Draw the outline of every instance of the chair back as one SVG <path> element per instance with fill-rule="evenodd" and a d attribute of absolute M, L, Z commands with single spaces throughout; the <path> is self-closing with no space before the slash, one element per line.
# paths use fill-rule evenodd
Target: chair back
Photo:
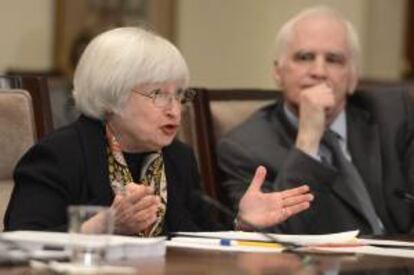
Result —
<path fill-rule="evenodd" d="M 22 89 L 28 91 L 32 99 L 33 103 L 34 119 L 35 117 L 37 139 L 42 137 L 53 130 L 53 122 L 51 108 L 50 97 L 48 83 L 46 77 L 41 76 L 21 75 L 2 75 L 0 78 L 0 88 L 17 89 Z"/>
<path fill-rule="evenodd" d="M 278 97 L 278 93 L 273 90 L 247 89 L 214 89 L 196 88 L 197 94 L 192 104 L 184 112 L 181 131 L 180 130 L 179 138 L 192 146 L 196 154 L 199 165 L 201 177 L 206 193 L 210 196 L 226 204 L 228 203 L 227 198 L 221 189 L 220 184 L 222 177 L 218 168 L 216 154 L 216 144 L 219 139 L 245 120 L 255 111 L 262 107 L 275 101 Z"/>
<path fill-rule="evenodd" d="M 30 95 L 26 90 L 8 89 L 0 89 L 0 146 L 1 150 L 0 159 L 0 231 L 3 231 L 3 216 L 8 203 L 13 186 L 13 171 L 16 164 L 23 154 L 36 140 L 36 132 L 32 100 Z"/>

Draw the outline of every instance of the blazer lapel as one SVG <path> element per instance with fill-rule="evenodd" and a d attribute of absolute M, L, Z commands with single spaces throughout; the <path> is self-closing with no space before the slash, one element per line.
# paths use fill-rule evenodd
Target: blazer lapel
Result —
<path fill-rule="evenodd" d="M 353 163 L 360 175 L 370 196 L 376 210 L 379 208 L 377 206 L 381 205 L 380 201 L 382 197 L 380 193 L 381 189 L 379 186 L 381 179 L 381 171 L 379 139 L 377 125 L 370 122 L 368 114 L 365 111 L 356 109 L 350 106 L 347 110 L 347 122 L 348 144 L 348 149 L 351 155 Z M 356 197 L 350 188 L 339 177 L 333 185 L 334 192 L 359 214 L 363 218 L 368 222 L 368 220 L 357 201 Z"/>
<path fill-rule="evenodd" d="M 363 211 L 362 211 L 361 207 L 358 203 L 358 200 L 356 196 L 349 186 L 345 183 L 341 177 L 337 177 L 335 181 L 332 185 L 332 189 L 335 194 L 350 207 L 364 219 L 368 222 Z"/>
<path fill-rule="evenodd" d="M 380 209 L 386 211 L 383 208 L 384 204 L 382 202 L 383 195 L 381 186 L 382 172 L 379 133 L 378 126 L 370 117 L 366 111 L 349 106 L 347 114 L 348 148 L 352 157 L 352 161 L 360 174 L 373 203 L 378 215 L 379 215 L 378 210 Z"/>
<path fill-rule="evenodd" d="M 85 163 L 93 165 L 89 167 L 85 167 L 86 178 L 85 181 L 88 187 L 87 191 L 92 199 L 93 200 L 88 203 L 93 204 L 111 203 L 114 196 L 109 180 L 108 169 L 108 164 L 106 152 L 106 146 L 105 131 L 102 122 L 88 118 L 82 115 L 79 120 L 79 132 L 85 154 Z"/>

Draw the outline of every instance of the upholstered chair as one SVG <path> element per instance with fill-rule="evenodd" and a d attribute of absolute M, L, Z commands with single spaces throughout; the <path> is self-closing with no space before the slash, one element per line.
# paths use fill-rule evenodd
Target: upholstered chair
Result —
<path fill-rule="evenodd" d="M 196 154 L 200 168 L 201 177 L 205 190 L 207 194 L 225 203 L 226 199 L 220 189 L 220 177 L 216 162 L 216 152 L 215 154 L 216 141 L 224 135 L 230 130 L 242 122 L 256 110 L 265 105 L 270 104 L 276 100 L 278 96 L 277 92 L 273 90 L 247 89 L 215 89 L 195 88 L 197 94 L 192 104 L 184 110 L 181 130 L 178 136 L 180 139 L 192 146 Z"/>
<path fill-rule="evenodd" d="M 3 231 L 3 216 L 8 203 L 13 186 L 13 179 L 12 174 L 16 164 L 26 150 L 35 142 L 36 132 L 32 101 L 30 94 L 26 90 L 10 89 L 0 89 L 0 146 L 1 150 L 0 157 L 0 231 Z"/>

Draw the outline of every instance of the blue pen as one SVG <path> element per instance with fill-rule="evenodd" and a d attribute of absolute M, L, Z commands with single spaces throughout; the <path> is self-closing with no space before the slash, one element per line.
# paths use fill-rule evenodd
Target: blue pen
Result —
<path fill-rule="evenodd" d="M 272 242 L 254 241 L 244 240 L 235 240 L 221 239 L 220 241 L 220 245 L 227 246 L 235 246 L 254 247 L 259 247 L 276 248 L 280 249 L 284 248 L 284 246 L 278 243 Z"/>
<path fill-rule="evenodd" d="M 225 246 L 232 246 L 232 241 L 228 239 L 221 239 L 220 241 L 220 245 Z"/>
<path fill-rule="evenodd" d="M 270 242 L 257 241 L 239 240 L 226 239 L 210 238 L 206 238 L 184 237 L 173 237 L 172 241 L 184 243 L 200 244 L 207 245 L 233 246 L 255 247 L 259 247 L 278 248 L 278 249 L 285 248 L 284 246 L 278 243 Z"/>

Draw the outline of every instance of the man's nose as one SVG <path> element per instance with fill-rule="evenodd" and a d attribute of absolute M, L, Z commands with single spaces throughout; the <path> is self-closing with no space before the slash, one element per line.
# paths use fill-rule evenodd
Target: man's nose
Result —
<path fill-rule="evenodd" d="M 312 77 L 319 79 L 326 79 L 327 77 L 327 65 L 325 60 L 321 58 L 317 58 L 312 64 L 310 70 Z"/>

